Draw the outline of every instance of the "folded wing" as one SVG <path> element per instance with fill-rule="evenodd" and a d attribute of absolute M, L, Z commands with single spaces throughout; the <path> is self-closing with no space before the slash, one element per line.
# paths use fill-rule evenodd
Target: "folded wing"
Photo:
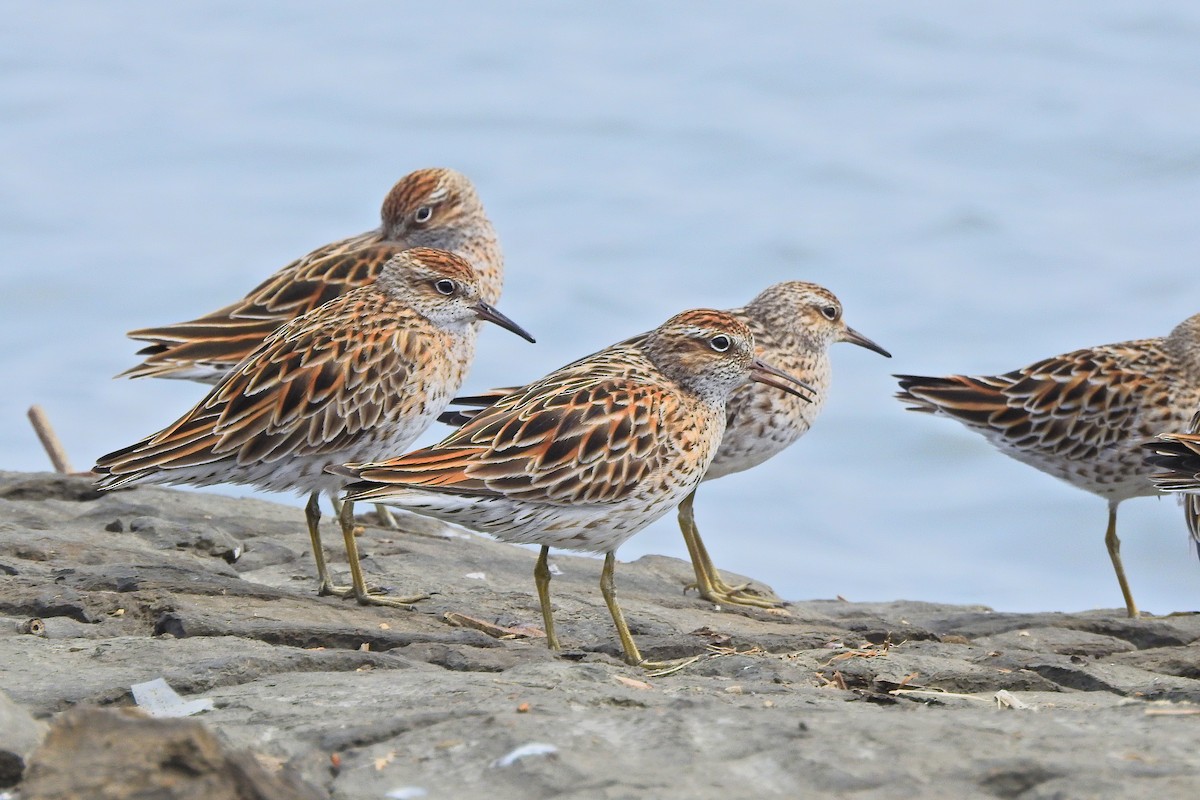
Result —
<path fill-rule="evenodd" d="M 372 282 L 391 255 L 404 248 L 398 244 L 369 241 L 376 234 L 364 234 L 359 237 L 324 246 L 278 271 L 239 301 L 195 320 L 128 332 L 130 338 L 151 343 L 137 353 L 145 358 L 142 363 L 122 373 L 119 377 L 175 377 L 216 382 L 227 371 L 252 352 L 280 325 L 313 309 L 351 289 Z"/>
<path fill-rule="evenodd" d="M 578 379 L 552 383 L 539 382 L 490 405 L 439 444 L 382 463 L 351 466 L 348 473 L 360 479 L 349 486 L 352 499 L 382 499 L 406 487 L 466 495 L 504 497 L 552 504 L 613 503 L 628 497 L 646 477 L 662 467 L 666 458 L 661 443 L 663 420 L 661 402 L 656 406 L 650 387 L 612 377 L 596 381 L 581 375 Z"/>
<path fill-rule="evenodd" d="M 1051 454 L 1067 459 L 1090 459 L 1109 447 L 1125 442 L 1134 431 L 1145 394 L 1152 380 L 1143 369 L 1134 367 L 1140 353 L 1128 348 L 1095 348 L 1053 357 L 1002 375 L 929 377 L 898 374 L 901 390 L 896 397 L 910 406 L 910 410 L 947 415 L 978 431 L 1003 448 Z"/>

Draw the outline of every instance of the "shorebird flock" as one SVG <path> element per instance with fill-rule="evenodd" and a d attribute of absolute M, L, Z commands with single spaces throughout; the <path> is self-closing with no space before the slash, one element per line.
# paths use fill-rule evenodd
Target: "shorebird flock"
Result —
<path fill-rule="evenodd" d="M 380 503 L 381 520 L 394 526 L 386 505 L 440 518 L 506 541 L 540 545 L 533 573 L 549 647 L 561 648 L 552 617 L 550 547 L 604 554 L 600 585 L 628 663 L 653 668 L 665 666 L 642 658 L 618 603 L 614 583 L 615 552 L 623 542 L 674 508 L 691 558 L 699 596 L 714 603 L 773 609 L 785 603 L 768 590 L 725 583 L 700 537 L 692 507 L 700 483 L 761 465 L 806 434 L 822 408 L 831 381 L 830 345 L 846 341 L 890 358 L 885 349 L 846 324 L 838 297 L 818 284 L 790 280 L 766 288 L 742 308 L 682 310 L 654 328 L 572 362 L 529 384 L 459 396 L 484 321 L 534 342 L 533 336 L 498 310 L 504 267 L 498 237 L 470 180 L 452 169 L 418 169 L 397 182 L 383 201 L 379 228 L 320 247 L 279 270 L 241 299 L 192 321 L 131 331 L 144 359 L 121 376 L 187 379 L 213 385 L 196 406 L 159 432 L 100 458 L 94 468 L 102 490 L 147 483 L 208 485 L 227 482 L 308 495 L 306 515 L 320 594 L 355 598 L 359 603 L 409 607 L 427 595 L 393 596 L 367 586 L 356 549 L 355 501 Z M 1185 491 L 1189 529 L 1200 539 L 1200 353 L 1199 314 L 1182 323 L 1169 336 L 1078 350 L 997 376 L 901 377 L 898 398 L 915 410 L 950 417 L 981 433 L 1002 452 L 1108 500 L 1109 520 L 1105 540 L 1130 617 L 1139 615 L 1120 560 L 1115 511 L 1122 499 Z M 338 516 L 350 570 L 349 586 L 333 583 L 319 531 L 321 494 L 327 494 Z M 438 444 L 406 453 L 415 438 L 438 419 L 456 428 Z"/>

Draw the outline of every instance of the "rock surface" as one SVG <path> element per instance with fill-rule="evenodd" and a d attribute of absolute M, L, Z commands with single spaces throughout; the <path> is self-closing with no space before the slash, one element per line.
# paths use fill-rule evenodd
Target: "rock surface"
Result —
<path fill-rule="evenodd" d="M 368 798 L 541 797 L 664 798 L 840 796 L 953 798 L 1148 797 L 1198 796 L 1200 783 L 1200 615 L 1182 615 L 1131 621 L 1112 610 L 1075 614 L 1006 614 L 979 607 L 828 601 L 795 602 L 784 613 L 716 608 L 682 592 L 691 568 L 679 560 L 648 556 L 617 568 L 617 591 L 644 653 L 651 658 L 701 657 L 678 673 L 655 675 L 624 665 L 598 585 L 599 561 L 557 554 L 552 590 L 564 654 L 546 651 L 532 578 L 534 552 L 463 533 L 429 520 L 403 515 L 401 532 L 368 527 L 359 542 L 368 579 L 403 593 L 434 592 L 409 612 L 314 596 L 315 572 L 300 508 L 159 488 L 97 494 L 85 478 L 0 472 L 0 685 L 23 710 L 64 727 L 97 725 L 97 741 L 119 716 L 94 717 L 69 710 L 80 705 L 127 706 L 132 684 L 162 677 L 182 695 L 212 697 L 217 707 L 189 721 L 189 731 L 211 730 L 228 753 L 193 745 L 191 750 L 255 765 L 298 797 Z M 327 557 L 342 580 L 346 572 L 340 537 L 331 520 L 324 527 Z M 39 772 L 17 787 L 23 798 L 38 796 Z M 141 772 L 135 761 L 125 772 L 130 797 Z M 53 740 L 34 759 L 52 759 Z"/>

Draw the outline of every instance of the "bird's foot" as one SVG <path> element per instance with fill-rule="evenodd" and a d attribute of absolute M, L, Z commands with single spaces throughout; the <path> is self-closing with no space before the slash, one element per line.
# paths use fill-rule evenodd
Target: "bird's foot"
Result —
<path fill-rule="evenodd" d="M 411 609 L 414 603 L 430 598 L 430 594 L 420 594 L 403 597 L 395 597 L 387 596 L 381 589 L 371 588 L 364 594 L 355 594 L 358 604 Z"/>
<path fill-rule="evenodd" d="M 649 677 L 660 677 L 677 672 L 699 661 L 701 656 L 697 655 L 691 657 L 661 661 L 644 659 L 635 665 L 647 671 Z"/>
<path fill-rule="evenodd" d="M 768 609 L 785 607 L 786 603 L 769 590 L 764 592 L 754 588 L 750 582 L 736 586 L 730 585 L 718 579 L 712 582 L 711 587 L 706 588 L 694 582 L 684 587 L 685 592 L 692 589 L 696 590 L 701 598 L 710 602 L 720 605 L 737 605 Z"/>
<path fill-rule="evenodd" d="M 354 592 L 353 586 L 338 586 L 331 581 L 325 580 L 320 583 L 317 592 L 318 596 L 332 596 L 342 598 L 353 596 Z"/>
<path fill-rule="evenodd" d="M 338 586 L 330 582 L 321 585 L 318 590 L 319 596 L 333 596 L 345 599 L 353 597 L 361 604 L 408 608 L 417 602 L 429 598 L 430 594 L 422 594 L 405 597 L 394 597 L 388 596 L 388 590 L 381 587 L 366 587 L 364 592 L 357 592 L 354 586 Z"/>

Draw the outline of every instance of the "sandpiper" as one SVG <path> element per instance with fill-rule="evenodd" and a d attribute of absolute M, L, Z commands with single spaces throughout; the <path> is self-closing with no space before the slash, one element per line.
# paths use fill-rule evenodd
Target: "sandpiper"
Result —
<path fill-rule="evenodd" d="M 379 463 L 351 464 L 331 470 L 354 479 L 347 487 L 347 497 L 393 504 L 495 535 L 503 540 L 542 545 L 534 573 L 549 646 L 559 650 L 550 607 L 547 555 L 551 546 L 606 554 L 600 587 L 617 628 L 627 663 L 647 665 L 631 636 L 613 590 L 614 554 L 620 544 L 678 504 L 700 482 L 719 445 L 725 426 L 725 405 L 730 392 L 751 379 L 799 395 L 802 383 L 754 356 L 753 334 L 746 325 L 723 311 L 695 310 L 678 314 L 647 335 L 612 346 L 562 368 L 489 406 L 439 444 Z"/>
<path fill-rule="evenodd" d="M 249 484 L 268 491 L 297 491 L 309 493 L 306 516 L 319 578 L 319 594 L 354 595 L 360 602 L 399 606 L 420 598 L 382 598 L 368 592 L 362 577 L 352 528 L 342 524 L 353 581 L 348 589 L 332 585 L 319 536 L 319 494 L 336 492 L 345 481 L 324 471 L 326 465 L 375 459 L 403 451 L 440 413 L 459 387 L 473 357 L 478 320 L 492 321 L 532 341 L 525 331 L 480 298 L 480 281 L 469 263 L 455 254 L 417 247 L 392 256 L 371 283 L 353 289 L 282 325 L 238 364 L 198 404 L 172 425 L 134 444 L 100 458 L 95 469 L 103 490 L 141 483 L 208 485 L 220 483 Z M 352 503 L 344 503 L 343 520 L 352 519 Z"/>
<path fill-rule="evenodd" d="M 1182 430 L 1200 406 L 1200 317 L 1198 313 L 1178 325 L 1168 336 L 1092 347 L 1052 357 L 1002 375 L 930 377 L 898 375 L 902 391 L 896 396 L 913 410 L 950 416 L 983 435 L 1003 453 L 1107 500 L 1109 511 L 1105 541 L 1130 617 L 1139 616 L 1122 564 L 1116 527 L 1117 506 L 1126 499 L 1160 493 L 1150 478 L 1154 470 L 1144 462 L 1143 445 L 1163 431 Z"/>
<path fill-rule="evenodd" d="M 756 467 L 784 450 L 807 432 L 822 409 L 831 380 L 830 344 L 847 341 L 891 358 L 889 352 L 845 324 L 841 302 L 832 292 L 816 284 L 791 280 L 770 286 L 745 306 L 727 312 L 751 328 L 758 355 L 813 388 L 810 402 L 753 382 L 733 391 L 726 406 L 727 426 L 719 448 L 704 477 L 704 482 Z M 748 588 L 729 585 L 721 578 L 697 530 L 693 509 L 695 490 L 679 504 L 678 520 L 690 555 L 700 596 L 714 603 L 766 607 L 782 607 L 783 601 Z M 516 389 L 504 389 L 453 400 L 452 405 L 487 406 Z M 476 413 L 474 409 L 444 412 L 439 419 L 450 424 L 461 424 Z"/>

